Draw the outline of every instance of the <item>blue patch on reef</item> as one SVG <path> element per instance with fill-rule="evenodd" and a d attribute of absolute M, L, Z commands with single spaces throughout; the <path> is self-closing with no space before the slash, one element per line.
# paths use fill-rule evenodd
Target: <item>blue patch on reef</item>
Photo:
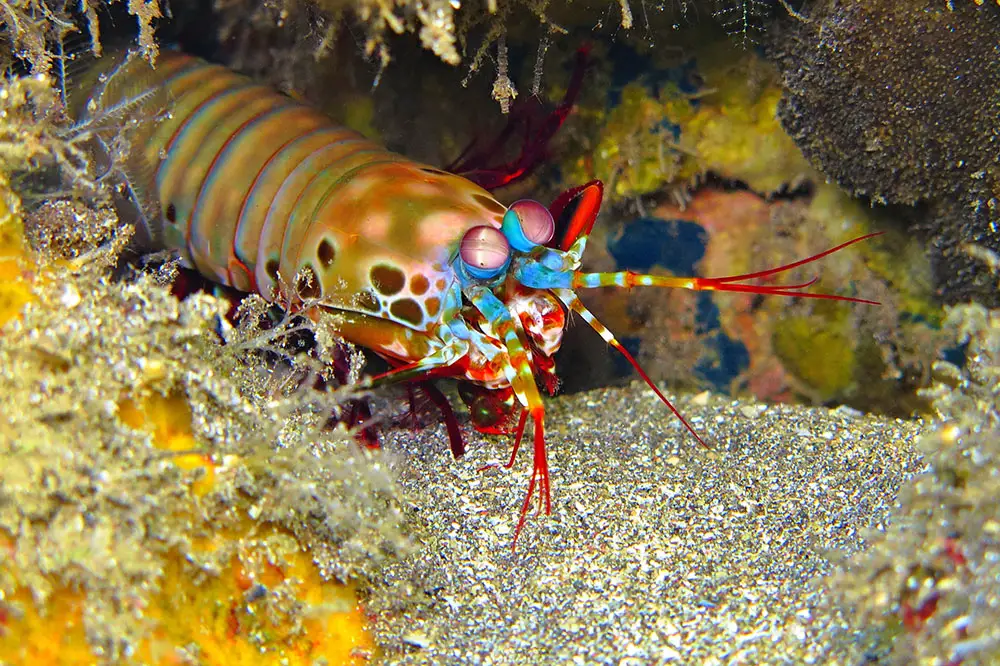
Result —
<path fill-rule="evenodd" d="M 945 348 L 939 352 L 941 360 L 961 368 L 967 367 L 969 342 Z M 936 330 L 940 330 L 940 326 L 929 322 L 927 318 L 919 314 L 907 312 L 900 312 L 899 317 L 900 323 L 921 323 L 926 324 Z"/>
<path fill-rule="evenodd" d="M 621 42 L 613 42 L 608 49 L 608 58 L 612 64 L 611 83 L 609 87 L 607 100 L 610 108 L 620 105 L 622 88 L 631 83 L 641 82 L 657 97 L 666 83 L 673 84 L 684 93 L 693 95 L 703 87 L 696 60 L 692 57 L 668 68 L 657 68 L 651 57 L 640 53 L 632 46 Z M 692 104 L 698 105 L 698 98 L 692 98 Z"/>
<path fill-rule="evenodd" d="M 655 264 L 661 266 L 678 275 L 694 275 L 695 266 L 704 256 L 708 234 L 699 224 L 683 220 L 667 220 L 646 217 L 628 222 L 621 234 L 608 239 L 608 250 L 621 270 L 629 269 L 639 272 L 649 272 Z"/>
<path fill-rule="evenodd" d="M 608 251 L 615 260 L 619 271 L 628 269 L 638 272 L 648 272 L 655 266 L 661 266 L 676 275 L 695 275 L 695 265 L 704 257 L 708 235 L 700 225 L 686 220 L 665 220 L 657 218 L 642 218 L 628 223 L 622 233 L 609 239 Z M 721 329 L 720 314 L 709 293 L 697 293 L 696 318 L 700 332 L 709 334 L 706 339 L 711 352 L 710 359 L 701 361 L 692 371 L 709 383 L 715 391 L 726 392 L 732 380 L 749 366 L 749 354 L 742 342 L 728 337 Z M 633 355 L 637 354 L 640 338 L 623 338 L 622 343 Z M 618 367 L 623 374 L 628 374 L 631 366 L 619 355 Z"/>
<path fill-rule="evenodd" d="M 940 353 L 942 360 L 955 366 L 961 368 L 967 367 L 968 357 L 967 350 L 970 343 L 966 343 L 961 345 L 944 349 Z"/>

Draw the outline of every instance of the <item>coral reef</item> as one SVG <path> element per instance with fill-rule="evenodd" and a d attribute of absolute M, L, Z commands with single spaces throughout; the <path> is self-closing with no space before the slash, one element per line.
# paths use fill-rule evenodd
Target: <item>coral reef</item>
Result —
<path fill-rule="evenodd" d="M 0 171 L 0 327 L 18 315 L 25 304 L 34 298 L 24 274 L 27 268 L 26 263 L 25 241 L 20 208 L 20 201 L 10 189 L 7 176 Z"/>
<path fill-rule="evenodd" d="M 1000 220 L 1000 165 L 995 144 L 1000 140 L 996 109 L 1000 99 L 1000 61 L 996 56 L 996 36 L 1000 30 L 1000 8 L 994 2 L 939 2 L 932 0 L 906 4 L 885 0 L 861 3 L 830 0 L 811 5 L 807 22 L 795 22 L 786 34 L 774 36 L 775 58 L 781 68 L 787 93 L 778 111 L 783 123 L 812 162 L 849 192 L 881 202 L 923 205 L 910 212 L 913 228 L 921 233 L 932 258 L 937 284 L 950 304 L 973 298 L 994 307 L 1000 302 L 993 284 L 961 249 L 963 243 L 977 243 L 994 250 L 1000 249 L 996 227 Z"/>
<path fill-rule="evenodd" d="M 908 416 L 926 406 L 914 392 L 928 383 L 931 365 L 946 344 L 936 328 L 941 316 L 933 298 L 930 268 L 917 241 L 902 234 L 903 222 L 890 212 L 869 210 L 823 179 L 781 127 L 775 114 L 782 92 L 776 72 L 756 55 L 713 47 L 692 51 L 693 59 L 645 72 L 645 78 L 624 85 L 618 103 L 602 114 L 593 99 L 583 104 L 577 127 L 591 125 L 595 138 L 565 166 L 570 182 L 597 176 L 607 182 L 614 217 L 626 219 L 619 231 L 608 217 L 596 228 L 586 259 L 591 270 L 666 270 L 676 275 L 720 276 L 752 272 L 794 261 L 875 229 L 890 229 L 890 234 L 784 277 L 793 282 L 819 276 L 817 290 L 870 296 L 883 304 L 872 308 L 727 294 L 693 295 L 637 290 L 626 298 L 614 291 L 583 296 L 601 319 L 632 346 L 651 375 L 674 385 L 752 394 L 763 399 L 852 404 L 860 408 Z M 590 361 L 597 374 L 575 387 L 598 385 L 621 371 L 617 366 Z M 604 356 L 603 349 L 584 343 L 583 351 L 569 347 L 566 356 Z M 701 239 L 687 239 L 682 231 L 693 223 L 702 229 Z M 640 218 L 629 221 L 629 209 L 637 209 Z"/>
<path fill-rule="evenodd" d="M 579 29 L 616 33 L 619 39 L 648 48 L 655 46 L 655 36 L 702 23 L 711 31 L 723 30 L 745 49 L 757 44 L 775 15 L 798 15 L 788 0 L 696 0 L 691 2 L 632 5 L 629 0 L 618 0 L 607 6 L 554 3 L 544 0 L 487 0 L 484 8 L 450 0 L 283 0 L 265 3 L 229 0 L 214 3 L 171 6 L 166 13 L 157 0 L 100 3 L 89 0 L 70 5 L 38 0 L 8 0 L 0 3 L 1 38 L 10 44 L 9 55 L 0 65 L 7 66 L 15 59 L 27 60 L 33 73 L 62 72 L 62 45 L 68 37 L 78 43 L 80 32 L 94 54 L 101 55 L 107 43 L 120 49 L 125 33 L 147 60 L 155 61 L 161 41 L 174 42 L 179 33 L 200 33 L 196 41 L 224 43 L 229 64 L 261 76 L 265 71 L 289 84 L 315 78 L 315 69 L 343 70 L 342 62 L 316 67 L 321 61 L 337 51 L 337 44 L 345 38 L 374 65 L 364 72 L 376 86 L 401 41 L 390 46 L 391 37 L 414 33 L 421 47 L 449 66 L 466 66 L 466 80 L 493 64 L 492 96 L 505 110 L 518 95 L 527 93 L 509 76 L 508 41 L 539 48 L 531 94 L 539 94 L 539 70 L 553 39 Z M 135 22 L 120 20 L 125 11 Z M 158 40 L 157 30 L 167 35 Z M 413 57 L 404 52 L 403 61 Z"/>
<path fill-rule="evenodd" d="M 634 73 L 639 78 L 625 85 L 612 109 L 602 114 L 592 105 L 582 105 L 580 115 L 590 119 L 592 146 L 570 164 L 567 180 L 574 182 L 596 177 L 606 183 L 611 203 L 623 198 L 632 199 L 666 189 L 681 203 L 692 189 L 709 174 L 741 183 L 764 196 L 793 188 L 815 173 L 777 121 L 775 113 L 782 91 L 775 72 L 762 58 L 714 42 L 711 48 L 693 49 L 680 61 L 662 63 L 663 69 Z"/>
<path fill-rule="evenodd" d="M 239 663 L 359 662 L 372 652 L 353 590 L 342 583 L 360 580 L 406 546 L 392 483 L 377 455 L 359 450 L 347 434 L 323 427 L 345 396 L 311 388 L 324 354 L 336 341 L 317 327 L 317 362 L 282 354 L 281 341 L 306 325 L 289 319 L 265 332 L 252 315 L 236 330 L 223 324 L 228 302 L 198 294 L 179 302 L 168 290 L 171 266 L 116 282 L 109 274 L 128 234 L 109 235 L 106 215 L 83 208 L 73 210 L 53 204 L 34 213 L 46 251 L 40 254 L 20 238 L 16 201 L 4 191 L 8 213 L 2 221 L 3 271 L 17 266 L 20 303 L 4 295 L 6 324 L 0 332 L 0 395 L 5 406 L 0 432 L 0 662 L 16 664 L 140 661 L 156 663 L 227 658 Z M 92 231 L 61 245 L 52 234 L 69 220 Z"/>
<path fill-rule="evenodd" d="M 0 164 L 6 177 L 37 172 L 44 164 L 57 163 L 78 177 L 82 174 L 79 168 L 86 160 L 83 150 L 65 139 L 59 129 L 60 111 L 52 78 L 45 74 L 33 76 L 16 77 L 0 81 Z M 19 183 L 21 189 L 28 189 L 31 183 Z"/>
<path fill-rule="evenodd" d="M 91 49 L 98 55 L 101 51 L 101 27 L 98 11 L 106 6 L 102 3 L 84 0 L 72 7 L 66 3 L 48 2 L 44 0 L 4 0 L 0 5 L 0 12 L 5 30 L 0 35 L 5 48 L 1 51 L 0 64 L 5 70 L 12 64 L 14 58 L 26 60 L 34 74 L 46 74 L 62 68 L 61 56 L 56 44 L 62 44 L 68 35 L 75 33 L 78 29 L 74 22 L 74 13 L 77 9 L 82 14 L 88 28 Z M 128 0 L 126 4 L 128 13 L 135 17 L 138 30 L 138 47 L 145 57 L 154 61 L 159 47 L 154 35 L 154 23 L 164 17 L 158 0 Z"/>
<path fill-rule="evenodd" d="M 935 366 L 936 384 L 928 391 L 940 420 L 918 443 L 929 468 L 903 485 L 890 526 L 868 534 L 869 549 L 847 562 L 828 584 L 856 612 L 859 621 L 883 627 L 884 640 L 893 664 L 991 664 L 1000 659 L 1000 512 L 996 499 L 1000 493 L 1000 402 L 996 388 L 1000 379 L 1000 312 L 975 304 L 950 307 L 946 327 L 960 344 L 968 345 L 965 369 L 943 361 Z"/>
<path fill-rule="evenodd" d="M 867 294 L 882 304 L 866 307 L 824 302 L 719 294 L 705 295 L 717 312 L 717 324 L 702 327 L 702 334 L 721 335 L 748 350 L 747 366 L 724 375 L 725 381 L 711 386 L 737 394 L 747 392 L 764 399 L 846 403 L 865 409 L 906 415 L 919 407 L 914 390 L 926 384 L 931 365 L 946 342 L 935 330 L 937 311 L 930 298 L 929 271 L 918 247 L 896 231 L 873 242 L 829 258 L 785 278 L 791 282 L 819 277 L 816 289 L 832 293 Z M 869 213 L 856 207 L 835 188 L 823 185 L 810 197 L 768 201 L 750 193 L 701 189 L 684 209 L 670 203 L 657 208 L 654 214 L 664 219 L 694 221 L 708 233 L 699 275 L 720 275 L 753 272 L 806 256 L 858 235 L 874 222 Z M 704 366 L 705 356 L 693 365 L 673 349 L 673 339 L 655 339 L 647 332 L 642 356 L 648 366 L 673 377 Z M 676 310 L 646 303 L 652 327 L 669 326 Z M 682 267 L 663 263 L 673 273 Z"/>

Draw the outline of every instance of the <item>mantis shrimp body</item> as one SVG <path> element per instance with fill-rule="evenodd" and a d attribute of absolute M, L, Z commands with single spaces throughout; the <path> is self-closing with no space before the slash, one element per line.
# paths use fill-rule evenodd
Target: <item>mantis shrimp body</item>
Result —
<path fill-rule="evenodd" d="M 310 316 L 338 315 L 341 336 L 388 359 L 395 369 L 368 381 L 369 386 L 450 376 L 478 385 L 485 395 L 511 399 L 517 419 L 515 455 L 529 416 L 533 423 L 534 463 L 516 534 L 521 530 L 536 486 L 542 510 L 552 510 L 540 384 L 554 391 L 553 356 L 560 346 L 568 310 L 576 313 L 636 365 L 614 337 L 582 304 L 576 293 L 580 288 L 650 286 L 733 291 L 869 302 L 861 299 L 800 291 L 812 283 L 784 286 L 745 284 L 820 258 L 862 238 L 799 262 L 760 273 L 722 278 L 680 278 L 619 273 L 593 274 L 579 271 L 588 236 L 600 205 L 602 188 L 598 181 L 566 193 L 549 208 L 528 199 L 506 206 L 472 180 L 404 158 L 335 123 L 319 112 L 226 69 L 177 52 L 162 52 L 155 69 L 136 57 L 121 58 L 97 74 L 90 98 L 76 113 L 77 127 L 91 127 L 100 144 L 102 122 L 117 116 L 127 128 L 130 151 L 121 170 L 125 185 L 140 212 L 140 230 L 158 247 L 176 251 L 184 263 L 210 279 L 239 290 L 308 307 Z M 701 439 L 640 369 L 642 376 L 696 438 Z M 553 213 L 567 224 L 558 239 Z"/>

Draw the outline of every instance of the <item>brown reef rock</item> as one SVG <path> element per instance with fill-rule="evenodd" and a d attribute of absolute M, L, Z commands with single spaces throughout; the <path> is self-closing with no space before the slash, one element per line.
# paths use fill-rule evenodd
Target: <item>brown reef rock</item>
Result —
<path fill-rule="evenodd" d="M 952 303 L 970 299 L 993 305 L 999 304 L 995 286 L 962 248 L 970 243 L 1000 250 L 1000 120 L 997 115 L 1000 102 L 1000 6 L 993 2 L 919 0 L 914 2 L 826 0 L 815 5 L 808 17 L 788 32 L 774 36 L 773 54 L 784 76 L 787 93 L 779 109 L 781 121 L 809 159 L 850 193 L 869 197 L 876 202 L 916 206 L 910 215 L 915 229 L 925 237 L 932 255 L 939 289 L 945 301 Z"/>

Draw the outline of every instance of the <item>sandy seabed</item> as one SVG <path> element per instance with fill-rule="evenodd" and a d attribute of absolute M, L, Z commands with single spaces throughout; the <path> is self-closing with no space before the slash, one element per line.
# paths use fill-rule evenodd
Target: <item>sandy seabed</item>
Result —
<path fill-rule="evenodd" d="M 530 440 L 513 470 L 480 468 L 506 460 L 511 439 L 470 435 L 468 456 L 452 461 L 443 426 L 389 432 L 385 441 L 417 528 L 417 554 L 387 568 L 371 602 L 378 619 L 374 627 L 393 664 L 688 663 L 855 663 L 876 640 L 850 624 L 823 580 L 841 556 L 862 549 L 866 530 L 883 530 L 901 483 L 923 466 L 914 445 L 921 423 L 863 415 L 845 407 L 837 410 L 751 403 L 706 394 L 677 400 L 676 405 L 713 448 L 701 449 L 646 386 L 636 384 L 624 389 L 604 389 L 548 401 L 547 429 L 553 500 L 552 516 L 530 516 L 514 552 L 510 547 L 530 469 Z"/>

